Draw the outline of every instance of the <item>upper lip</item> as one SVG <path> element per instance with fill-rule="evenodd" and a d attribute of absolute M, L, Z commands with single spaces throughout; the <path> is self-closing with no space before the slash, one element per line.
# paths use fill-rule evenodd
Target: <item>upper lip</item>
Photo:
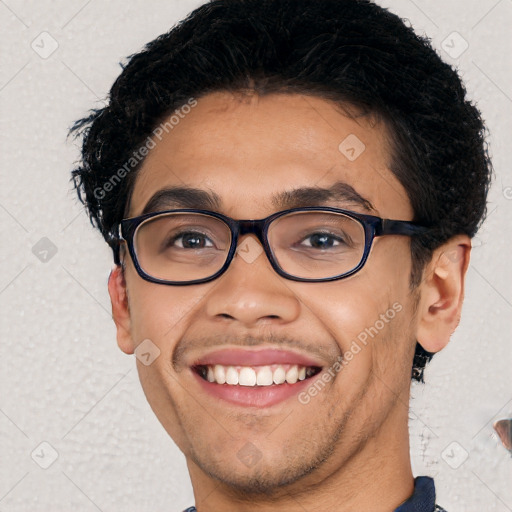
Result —
<path fill-rule="evenodd" d="M 311 366 L 322 367 L 322 363 L 305 355 L 291 351 L 270 348 L 257 350 L 237 349 L 233 348 L 231 349 L 223 349 L 211 352 L 198 358 L 191 366 L 213 365 L 218 364 L 222 365 L 241 366 L 260 366 L 276 364 L 290 364 L 311 367 Z"/>

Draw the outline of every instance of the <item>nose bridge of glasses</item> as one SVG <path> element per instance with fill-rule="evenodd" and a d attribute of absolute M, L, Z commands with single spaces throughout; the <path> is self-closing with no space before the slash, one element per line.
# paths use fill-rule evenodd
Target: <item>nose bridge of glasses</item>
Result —
<path fill-rule="evenodd" d="M 238 233 L 239 237 L 248 234 L 254 234 L 258 239 L 264 247 L 263 232 L 263 220 L 242 220 L 238 222 Z"/>

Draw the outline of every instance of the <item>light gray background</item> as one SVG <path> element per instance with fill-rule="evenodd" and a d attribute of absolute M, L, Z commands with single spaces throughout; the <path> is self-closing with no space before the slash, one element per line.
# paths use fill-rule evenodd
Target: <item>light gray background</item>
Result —
<path fill-rule="evenodd" d="M 0 280 L 1 340 L 0 457 L 0 511 L 158 511 L 175 512 L 194 503 L 184 458 L 160 425 L 146 401 L 138 381 L 134 358 L 117 349 L 106 284 L 112 263 L 110 251 L 90 225 L 69 184 L 70 170 L 79 153 L 75 144 L 66 140 L 66 131 L 73 121 L 101 102 L 120 70 L 119 61 L 168 29 L 202 1 L 42 1 L 0 0 L 1 65 L 0 70 L 1 143 L 0 214 L 1 225 Z M 457 66 L 488 123 L 496 176 L 489 200 L 489 217 L 474 243 L 462 321 L 449 346 L 434 359 L 426 374 L 427 385 L 414 387 L 411 408 L 411 452 L 415 473 L 436 476 L 439 503 L 451 511 L 512 511 L 511 475 L 512 459 L 493 433 L 493 420 L 512 416 L 511 355 L 511 237 L 512 175 L 510 169 L 512 94 L 511 50 L 512 0 L 387 0 L 382 2 L 430 37 L 443 58 Z M 56 246 L 56 254 L 42 252 L 45 236 Z M 53 449 L 59 456 L 48 469 L 41 468 L 53 461 Z M 48 56 L 54 39 L 59 48 Z M 470 47 L 454 59 L 465 46 L 466 40 Z"/>

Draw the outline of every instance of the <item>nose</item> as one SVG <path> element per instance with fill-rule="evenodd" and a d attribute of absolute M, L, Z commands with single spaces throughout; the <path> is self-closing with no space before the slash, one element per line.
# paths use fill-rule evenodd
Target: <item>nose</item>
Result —
<path fill-rule="evenodd" d="M 207 297 L 206 312 L 209 318 L 217 320 L 222 319 L 233 322 L 237 322 L 248 328 L 268 323 L 281 324 L 292 322 L 299 316 L 300 308 L 300 301 L 287 282 L 274 271 L 259 242 L 253 235 L 240 237 L 236 254 L 226 272 L 221 276 L 211 292 Z"/>

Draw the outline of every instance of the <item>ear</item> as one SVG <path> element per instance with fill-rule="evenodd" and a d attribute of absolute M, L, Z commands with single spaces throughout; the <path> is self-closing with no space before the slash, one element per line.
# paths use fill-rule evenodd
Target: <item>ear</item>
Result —
<path fill-rule="evenodd" d="M 127 354 L 133 354 L 135 349 L 131 334 L 131 321 L 124 272 L 121 266 L 116 266 L 111 272 L 108 282 L 108 289 L 112 306 L 112 316 L 117 329 L 117 342 L 120 349 Z"/>
<path fill-rule="evenodd" d="M 426 351 L 434 353 L 439 351 L 447 345 L 451 335 L 459 324 L 464 296 L 464 287 L 465 275 L 469 264 L 471 247 L 471 239 L 465 235 L 457 235 L 435 250 L 431 260 L 425 269 L 422 282 L 419 286 L 420 296 L 418 308 L 418 315 L 417 340 Z"/>

